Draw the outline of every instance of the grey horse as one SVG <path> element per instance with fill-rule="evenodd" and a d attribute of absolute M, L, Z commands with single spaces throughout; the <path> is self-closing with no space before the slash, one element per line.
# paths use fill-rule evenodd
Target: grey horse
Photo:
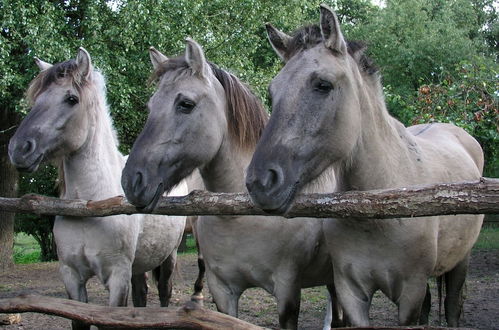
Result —
<path fill-rule="evenodd" d="M 291 207 L 294 197 L 308 183 L 325 172 L 334 170 L 337 181 L 336 191 L 365 190 L 401 187 L 420 184 L 475 180 L 481 176 L 484 160 L 481 148 L 475 139 L 458 127 L 448 124 L 419 125 L 407 128 L 389 114 L 386 108 L 378 71 L 364 53 L 364 47 L 361 43 L 345 41 L 336 14 L 326 6 L 321 5 L 320 24 L 301 28 L 291 37 L 268 24 L 267 29 L 270 42 L 285 64 L 270 86 L 273 110 L 271 118 L 260 139 L 247 173 L 246 185 L 255 204 L 269 212 L 284 213 Z M 428 277 L 444 275 L 446 286 L 445 311 L 449 326 L 457 326 L 462 304 L 462 288 L 466 276 L 470 251 L 479 234 L 483 216 L 460 215 L 405 219 L 370 220 L 356 219 L 332 219 L 324 221 L 324 232 L 333 264 L 334 280 L 339 300 L 349 322 L 356 326 L 367 326 L 369 309 L 374 292 L 380 290 L 398 305 L 399 324 L 404 325 L 417 323 L 425 298 Z"/>

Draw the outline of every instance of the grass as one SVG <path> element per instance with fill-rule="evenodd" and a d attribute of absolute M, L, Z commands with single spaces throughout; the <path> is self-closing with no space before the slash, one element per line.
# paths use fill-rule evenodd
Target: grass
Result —
<path fill-rule="evenodd" d="M 190 235 L 187 235 L 186 243 L 187 247 L 187 250 L 178 253 L 181 254 L 197 254 L 197 250 L 196 245 L 194 238 L 192 234 L 188 234 Z"/>
<path fill-rule="evenodd" d="M 474 248 L 475 249 L 494 250 L 499 249 L 499 225 L 496 223 L 489 224 L 484 224 L 481 230 L 480 235 L 477 242 L 475 243 Z"/>
<path fill-rule="evenodd" d="M 40 248 L 38 242 L 30 235 L 23 233 L 18 233 L 15 235 L 14 252 L 13 259 L 16 264 L 25 264 L 36 263 L 40 261 Z"/>

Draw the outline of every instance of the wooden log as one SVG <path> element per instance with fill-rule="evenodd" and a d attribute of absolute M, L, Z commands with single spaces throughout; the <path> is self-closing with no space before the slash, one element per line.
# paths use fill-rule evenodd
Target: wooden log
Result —
<path fill-rule="evenodd" d="M 6 299 L 0 299 L 0 313 L 14 313 L 35 312 L 53 315 L 97 326 L 102 329 L 111 328 L 139 329 L 143 328 L 170 329 L 174 328 L 179 329 L 234 329 L 249 330 L 262 328 L 222 313 L 202 308 L 198 304 L 189 301 L 184 306 L 177 309 L 156 307 L 139 308 L 127 307 L 115 307 L 101 306 L 65 299 L 34 295 L 23 295 L 14 298 Z"/>
<path fill-rule="evenodd" d="M 404 188 L 367 191 L 355 191 L 338 193 L 298 195 L 291 209 L 284 216 L 290 218 L 294 217 L 339 218 L 361 218 L 366 219 L 412 217 L 459 214 L 490 214 L 499 213 L 499 179 L 483 178 L 478 181 L 417 186 Z M 145 212 L 128 203 L 122 195 L 101 201 L 67 200 L 37 195 L 26 195 L 20 198 L 0 198 L 0 210 L 4 211 L 82 217 L 141 213 Z M 203 191 L 195 191 L 186 196 L 162 198 L 152 213 L 167 215 L 267 215 L 269 214 L 254 206 L 248 194 L 244 193 L 214 193 Z"/>

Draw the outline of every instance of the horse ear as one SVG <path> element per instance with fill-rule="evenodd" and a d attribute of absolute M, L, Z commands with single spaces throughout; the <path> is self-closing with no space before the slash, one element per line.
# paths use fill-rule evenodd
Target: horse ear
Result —
<path fill-rule="evenodd" d="M 80 72 L 83 78 L 86 79 L 89 77 L 92 70 L 92 67 L 91 58 L 88 52 L 82 47 L 80 47 L 76 58 L 77 65 Z"/>
<path fill-rule="evenodd" d="M 320 27 L 324 42 L 325 46 L 333 51 L 343 55 L 347 55 L 347 45 L 342 33 L 340 27 L 339 21 L 336 15 L 327 5 L 321 4 L 320 9 Z"/>
<path fill-rule="evenodd" d="M 39 67 L 40 71 L 44 71 L 52 67 L 52 64 L 48 63 L 43 61 L 37 57 L 34 58 L 34 59 L 37 66 Z"/>
<path fill-rule="evenodd" d="M 274 27 L 269 23 L 264 26 L 266 27 L 268 39 L 270 43 L 274 50 L 281 59 L 285 62 L 289 59 L 284 55 L 286 54 L 291 37 L 285 33 L 280 31 Z"/>
<path fill-rule="evenodd" d="M 168 57 L 163 54 L 159 51 L 153 47 L 151 46 L 149 49 L 149 51 L 150 59 L 154 69 L 157 69 L 159 65 L 163 63 L 168 61 Z"/>
<path fill-rule="evenodd" d="M 196 42 L 190 38 L 186 38 L 186 52 L 185 54 L 186 60 L 190 68 L 197 74 L 205 78 L 207 78 L 210 74 L 209 65 L 205 58 L 204 52 L 200 45 Z"/>

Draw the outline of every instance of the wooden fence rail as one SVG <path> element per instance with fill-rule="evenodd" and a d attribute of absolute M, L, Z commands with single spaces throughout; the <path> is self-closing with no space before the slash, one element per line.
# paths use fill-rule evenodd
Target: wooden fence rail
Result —
<path fill-rule="evenodd" d="M 215 330 L 227 328 L 245 330 L 258 329 L 262 328 L 228 315 L 203 308 L 194 302 L 189 302 L 179 309 L 156 307 L 139 308 L 127 307 L 110 307 L 84 303 L 73 300 L 34 295 L 26 295 L 8 299 L 0 299 L 0 313 L 12 313 L 35 312 L 58 316 L 96 326 L 102 329 L 111 328 L 144 329 L 211 329 Z"/>
<path fill-rule="evenodd" d="M 482 178 L 478 181 L 418 186 L 405 188 L 323 194 L 311 194 L 298 196 L 293 206 L 284 216 L 289 217 L 314 217 L 318 218 L 337 217 L 345 217 L 369 219 L 378 218 L 417 217 L 424 216 L 458 214 L 499 214 L 499 179 Z M 0 198 L 0 211 L 31 213 L 42 215 L 61 215 L 82 217 L 142 213 L 142 211 L 129 203 L 121 196 L 100 201 L 66 200 L 38 195 L 26 195 L 20 198 Z M 254 206 L 247 193 L 213 193 L 202 191 L 195 191 L 186 196 L 178 197 L 165 197 L 160 200 L 153 213 L 167 215 L 266 215 L 264 211 Z"/>

